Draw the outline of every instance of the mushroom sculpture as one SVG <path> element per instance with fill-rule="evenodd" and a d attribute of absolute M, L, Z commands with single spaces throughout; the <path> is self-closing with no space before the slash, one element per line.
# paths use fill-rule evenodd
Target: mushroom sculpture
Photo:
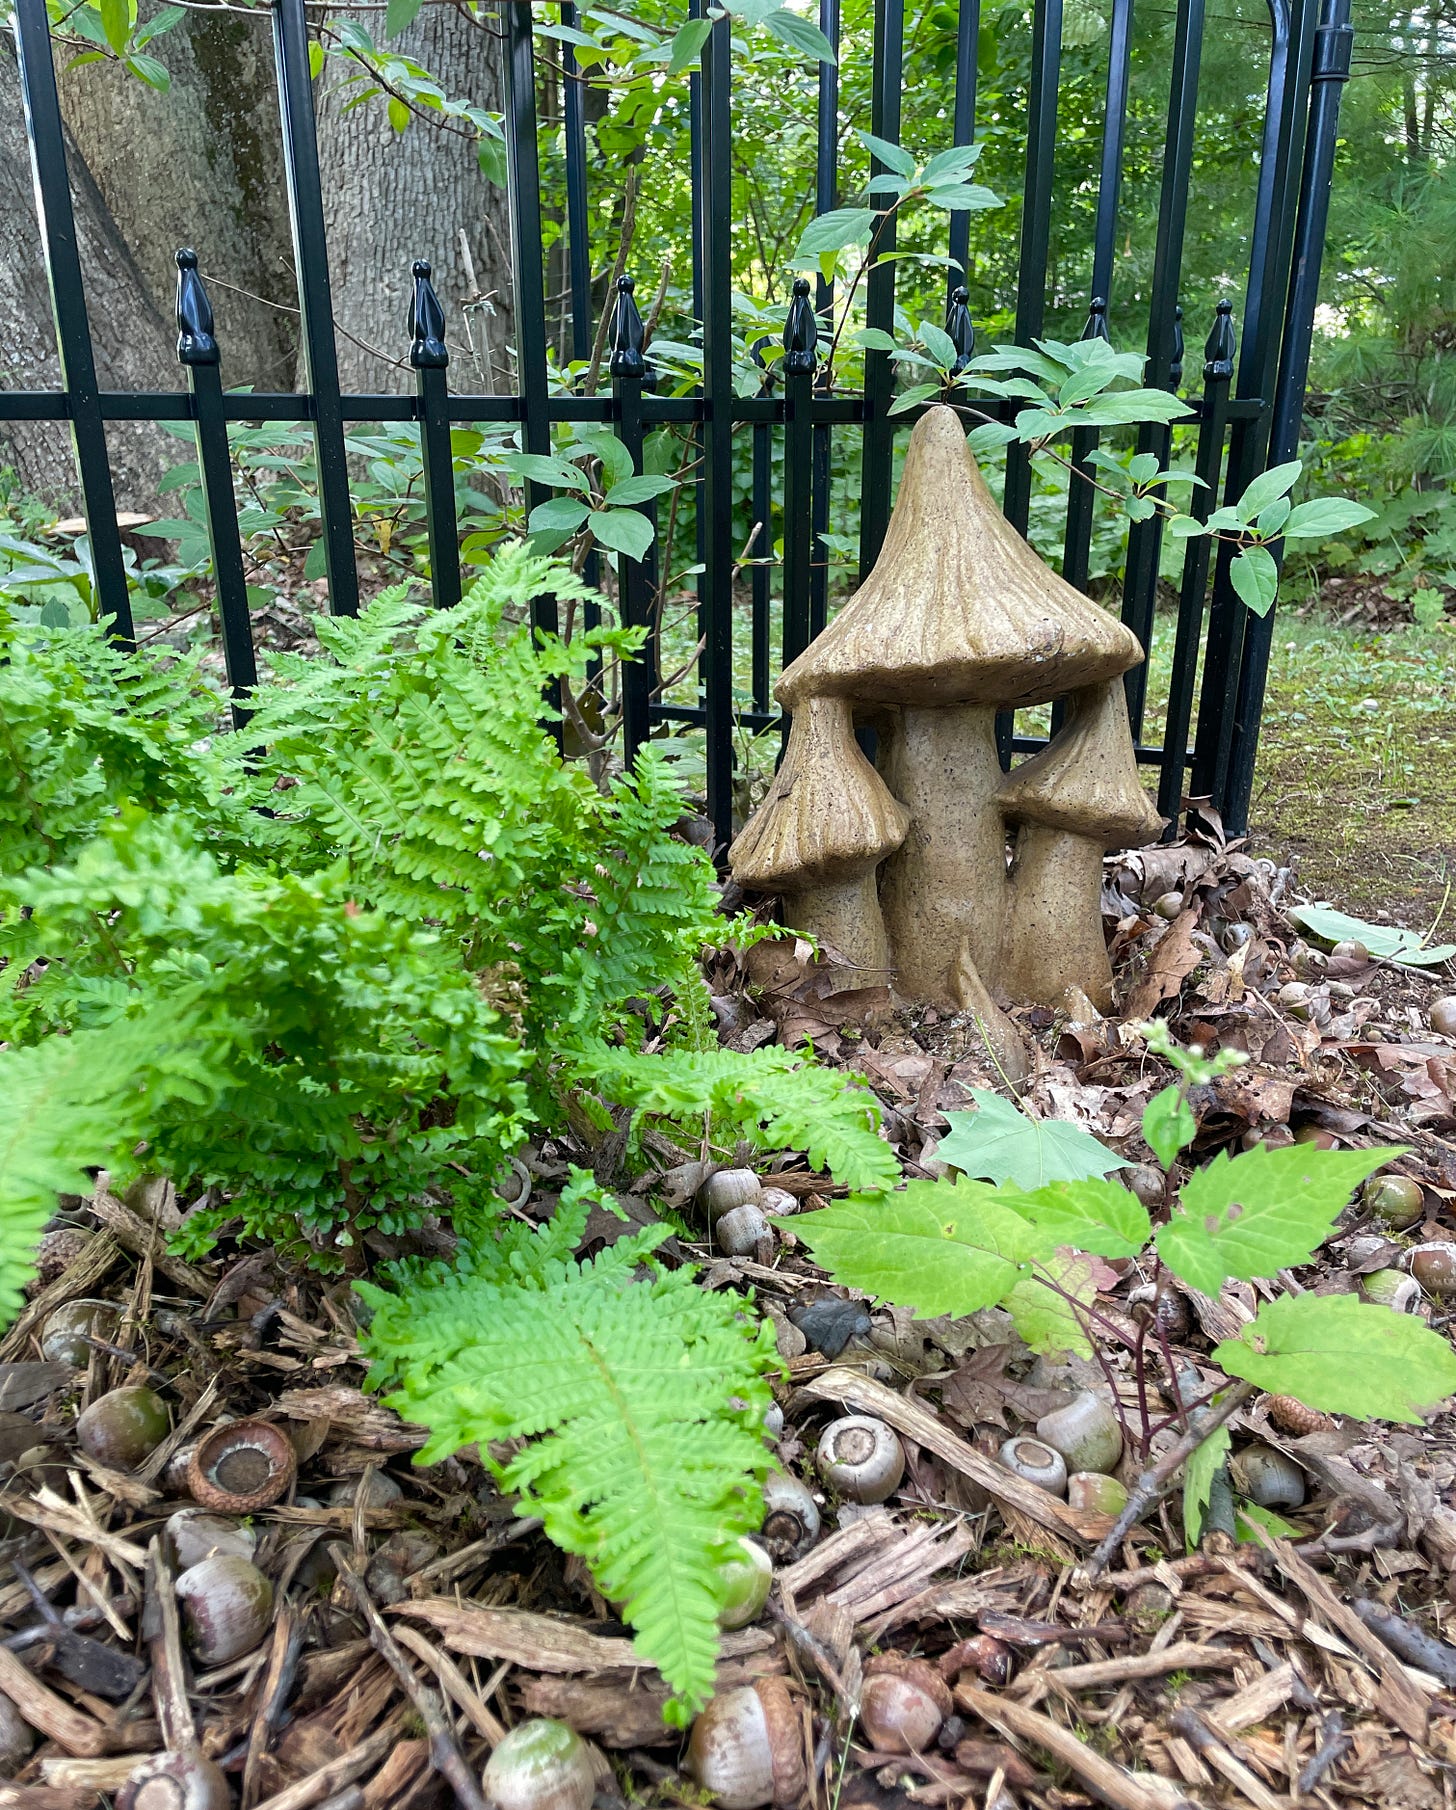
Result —
<path fill-rule="evenodd" d="M 1064 727 L 1048 746 L 1016 768 L 1001 785 L 997 801 L 1008 822 L 1019 826 L 1012 865 L 1000 979 L 1013 998 L 1051 1006 L 1062 1004 L 1068 988 L 1077 986 L 1102 1011 L 1111 1002 L 1112 974 L 1102 928 L 1100 905 L 1103 853 L 1110 849 L 1141 845 L 1157 837 L 1163 822 L 1139 782 L 1123 685 L 1116 679 L 1073 693 Z"/>
<path fill-rule="evenodd" d="M 894 706 L 880 763 L 888 788 L 910 811 L 910 831 L 884 869 L 880 897 L 899 990 L 907 996 L 956 1006 L 965 990 L 954 982 L 958 966 L 995 974 L 1003 937 L 1006 896 L 1005 825 L 995 796 L 1001 777 L 994 736 L 995 712 L 1037 703 L 1115 678 L 1143 658 L 1136 636 L 1048 568 L 1005 518 L 981 477 L 955 410 L 941 406 L 926 411 L 911 434 L 897 501 L 879 559 L 866 582 L 819 637 L 782 674 L 775 695 L 796 717 L 813 699 L 852 699 L 865 708 Z"/>
<path fill-rule="evenodd" d="M 850 965 L 835 975 L 837 989 L 888 982 L 891 962 L 876 884 L 877 867 L 905 838 L 910 816 L 863 755 L 854 737 L 850 703 L 842 697 L 813 697 L 795 711 L 785 757 L 765 800 L 730 850 L 731 873 L 745 889 L 782 893 L 785 922 L 808 932 L 846 957 Z"/>

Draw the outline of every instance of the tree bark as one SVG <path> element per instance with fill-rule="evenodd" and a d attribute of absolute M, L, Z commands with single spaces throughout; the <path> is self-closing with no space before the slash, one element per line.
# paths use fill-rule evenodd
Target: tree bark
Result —
<path fill-rule="evenodd" d="M 363 67 L 331 55 L 315 90 L 341 379 L 345 391 L 399 390 L 409 347 L 406 325 L 412 290 L 411 261 L 425 257 L 446 310 L 454 387 L 507 393 L 514 388 L 510 355 L 510 264 L 506 196 L 481 173 L 470 127 L 415 115 L 402 133 L 391 125 L 383 94 L 349 107 L 373 82 L 348 80 Z M 420 63 L 448 95 L 494 111 L 501 106 L 500 47 L 494 26 L 487 30 L 451 6 L 426 4 L 411 27 L 387 45 Z"/>
<path fill-rule="evenodd" d="M 0 386 L 22 390 L 54 389 L 60 386 L 49 292 L 32 194 L 31 166 L 22 117 L 18 70 L 13 50 L 0 45 Z M 80 154 L 72 144 L 69 161 L 80 253 L 99 378 L 104 389 L 179 387 L 175 363 L 168 353 L 169 325 L 157 312 L 145 281 Z M 78 490 L 69 432 L 64 422 L 0 422 L 0 463 L 13 467 L 20 487 L 68 512 L 75 506 Z M 119 509 L 149 509 L 155 505 L 159 478 L 178 459 L 177 446 L 150 423 L 111 423 L 106 430 Z"/>
<path fill-rule="evenodd" d="M 255 19 L 191 14 L 147 48 L 170 71 L 171 89 L 158 93 L 110 59 L 69 71 L 60 78 L 65 119 L 168 328 L 165 350 L 173 356 L 174 253 L 184 245 L 196 249 L 215 312 L 224 383 L 273 390 L 291 386 L 296 354 L 295 287 L 267 9 Z"/>

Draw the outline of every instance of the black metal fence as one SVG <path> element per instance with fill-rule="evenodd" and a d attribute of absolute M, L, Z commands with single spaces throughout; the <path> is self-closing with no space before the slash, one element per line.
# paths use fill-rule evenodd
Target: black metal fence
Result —
<path fill-rule="evenodd" d="M 0 392 L 0 419 L 70 422 L 100 602 L 123 640 L 133 633 L 105 433 L 109 420 L 192 422 L 204 490 L 222 642 L 240 719 L 257 674 L 227 435 L 230 421 L 311 423 L 330 610 L 352 614 L 360 605 L 344 435 L 351 421 L 418 423 L 435 601 L 455 603 L 461 587 L 450 435 L 451 423 L 518 422 L 522 451 L 550 452 L 553 422 L 604 423 L 642 468 L 644 433 L 662 422 L 687 423 L 696 440 L 700 653 L 696 704 L 670 704 L 654 691 L 653 649 L 622 673 L 623 732 L 629 755 L 661 722 L 686 722 L 706 731 L 707 809 L 721 837 L 732 827 L 734 724 L 771 725 L 770 567 L 751 567 L 752 710 L 739 710 L 734 694 L 735 558 L 751 527 L 734 513 L 734 432 L 750 434 L 753 518 L 768 523 L 778 467 L 783 527 L 781 663 L 791 660 L 826 621 L 830 434 L 850 430 L 861 435 L 860 574 L 872 567 L 889 522 L 895 434 L 915 413 L 892 416 L 894 369 L 888 352 L 868 351 L 862 395 L 828 390 L 816 354 L 816 313 L 832 300 L 822 280 L 812 307 L 802 279 L 788 310 L 781 394 L 735 395 L 730 286 L 732 84 L 730 18 L 715 18 L 691 82 L 694 313 L 703 326 L 703 377 L 695 395 L 652 394 L 630 281 L 612 298 L 611 395 L 550 394 L 533 16 L 527 0 L 502 0 L 518 394 L 482 396 L 450 392 L 445 318 L 423 262 L 414 263 L 413 395 L 340 393 L 304 0 L 273 0 L 272 19 L 308 390 L 283 394 L 225 392 L 210 308 L 192 251 L 178 251 L 178 355 L 188 380 L 185 394 L 100 391 L 91 344 L 45 0 L 14 0 L 22 84 L 64 387 L 54 392 Z M 1249 271 L 1238 335 L 1228 302 L 1214 310 L 1195 410 L 1201 511 L 1297 451 L 1341 92 L 1350 64 L 1350 0 L 1266 0 L 1271 28 L 1262 146 L 1249 201 Z M 1273 620 L 1250 616 L 1229 582 L 1230 548 L 1192 539 L 1184 564 L 1162 744 L 1142 746 L 1147 668 L 1129 674 L 1129 703 L 1141 761 L 1159 767 L 1159 808 L 1176 819 L 1184 794 L 1211 798 L 1233 831 L 1246 825 Z M 1206 0 L 1177 0 L 1146 337 L 1146 384 L 1177 391 L 1185 366 L 1180 288 Z M 1044 331 L 1062 33 L 1062 0 L 1034 0 L 1015 336 L 1024 345 Z M 1127 123 L 1134 0 L 1110 0 L 1107 91 L 1086 332 L 1106 334 Z M 593 338 L 586 221 L 588 171 L 581 92 L 566 84 L 567 235 L 573 345 L 583 357 Z M 870 130 L 898 144 L 906 0 L 876 0 Z M 1121 614 L 1147 647 L 1151 639 L 1162 548 L 1157 516 L 1131 526 Z M 974 141 L 980 0 L 960 0 L 951 143 Z M 838 70 L 819 65 L 817 208 L 837 205 Z M 1086 587 L 1093 526 L 1092 489 L 1073 481 L 1067 502 L 1063 562 L 1069 580 Z M 655 627 L 652 553 L 640 562 L 621 555 L 617 587 L 625 621 Z M 1029 449 L 1013 444 L 1006 459 L 1004 510 L 1025 533 L 1033 488 Z M 893 326 L 896 265 L 879 261 L 866 281 L 866 326 Z M 970 215 L 950 216 L 948 252 L 955 268 L 967 269 Z M 963 348 L 971 328 L 953 270 L 946 328 Z M 1138 443 L 1166 464 L 1172 430 L 1149 425 Z M 837 45 L 840 0 L 819 0 L 820 27 Z M 1072 463 L 1085 468 L 1097 434 L 1083 429 L 1072 438 Z M 541 627 L 558 627 L 549 595 L 534 605 Z M 571 24 L 575 9 L 563 0 L 548 15 Z M 548 493 L 528 482 L 531 506 Z"/>

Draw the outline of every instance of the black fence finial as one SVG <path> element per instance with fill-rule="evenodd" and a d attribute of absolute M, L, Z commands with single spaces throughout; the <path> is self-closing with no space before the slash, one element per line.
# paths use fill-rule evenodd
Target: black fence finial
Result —
<path fill-rule="evenodd" d="M 1101 296 L 1095 296 L 1090 300 L 1088 316 L 1082 335 L 1083 340 L 1099 339 L 1110 342 L 1110 333 L 1107 320 L 1107 300 Z"/>
<path fill-rule="evenodd" d="M 444 309 L 431 283 L 431 264 L 425 260 L 415 260 L 412 266 L 414 285 L 408 325 L 412 340 L 410 362 L 414 368 L 447 368 L 449 356 L 444 337 L 446 324 Z"/>
<path fill-rule="evenodd" d="M 619 276 L 610 335 L 611 345 L 609 373 L 612 377 L 644 380 L 648 374 L 644 352 L 644 325 L 634 297 L 635 281 L 629 276 Z"/>
<path fill-rule="evenodd" d="M 794 279 L 792 297 L 783 334 L 785 352 L 784 369 L 786 375 L 814 373 L 817 362 L 818 319 L 809 300 L 810 286 L 808 279 L 801 276 Z"/>
<path fill-rule="evenodd" d="M 958 376 L 966 370 L 974 356 L 976 343 L 974 327 L 968 307 L 969 294 L 966 286 L 958 285 L 952 291 L 946 314 L 945 329 L 955 346 L 957 355 L 952 368 L 952 375 Z"/>
<path fill-rule="evenodd" d="M 177 357 L 183 365 L 216 365 L 220 363 L 220 352 L 214 333 L 213 311 L 198 269 L 197 253 L 189 249 L 179 249 L 175 255 L 178 270 L 176 312 L 178 330 Z"/>
<path fill-rule="evenodd" d="M 1169 366 L 1169 388 L 1176 389 L 1183 379 L 1185 355 L 1185 338 L 1182 324 L 1183 312 L 1181 306 L 1175 305 L 1174 313 L 1172 353 Z"/>
<path fill-rule="evenodd" d="M 1229 299 L 1222 299 L 1217 303 L 1214 323 L 1205 345 L 1204 378 L 1208 381 L 1232 381 L 1236 349 L 1236 333 L 1232 317 L 1233 305 Z"/>

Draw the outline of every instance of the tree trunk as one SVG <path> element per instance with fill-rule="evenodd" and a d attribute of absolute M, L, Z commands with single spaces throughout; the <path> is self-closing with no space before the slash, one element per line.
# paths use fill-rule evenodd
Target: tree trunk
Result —
<path fill-rule="evenodd" d="M 60 387 L 48 285 L 32 194 L 32 181 L 14 50 L 0 45 L 0 385 L 24 391 Z M 78 150 L 70 146 L 70 170 L 82 268 L 100 383 L 108 389 L 181 388 L 167 342 L 175 335 L 153 304 L 147 285 Z M 0 422 L 0 463 L 12 466 L 21 488 L 69 511 L 75 506 L 78 490 L 69 432 L 63 422 Z M 177 445 L 150 423 L 111 423 L 106 430 L 119 509 L 154 507 L 159 478 L 178 458 Z"/>
<path fill-rule="evenodd" d="M 160 94 L 110 59 L 69 71 L 60 78 L 65 118 L 165 321 L 172 320 L 176 279 L 175 252 L 185 245 L 197 251 L 216 317 L 224 383 L 272 390 L 290 387 L 296 353 L 295 292 L 267 9 L 255 19 L 190 15 L 148 47 L 170 72 L 171 88 Z"/>
<path fill-rule="evenodd" d="M 346 391 L 400 390 L 407 363 L 412 260 L 428 259 L 446 312 L 455 388 L 512 391 L 509 234 L 505 194 L 487 181 L 479 166 L 470 128 L 416 114 L 402 133 L 392 127 L 383 94 L 348 108 L 373 81 L 349 82 L 363 67 L 331 55 L 316 89 L 327 232 L 342 385 Z M 494 111 L 502 105 L 498 37 L 451 6 L 425 5 L 414 24 L 387 45 L 422 65 L 448 95 Z"/>

